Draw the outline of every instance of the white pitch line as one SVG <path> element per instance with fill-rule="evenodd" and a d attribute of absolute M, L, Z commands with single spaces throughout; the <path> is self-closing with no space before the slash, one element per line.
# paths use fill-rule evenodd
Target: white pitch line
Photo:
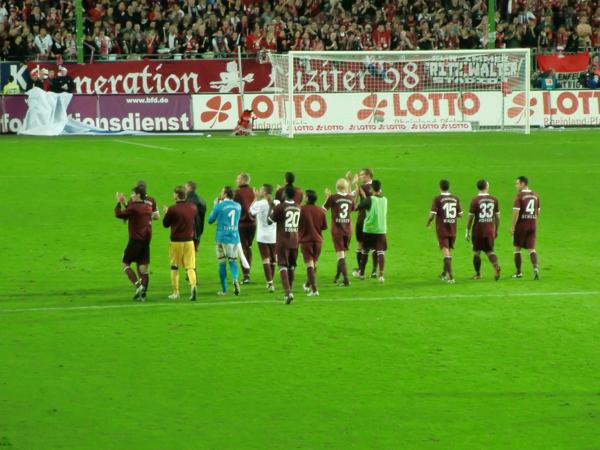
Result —
<path fill-rule="evenodd" d="M 554 296 L 594 296 L 600 294 L 598 291 L 567 291 L 565 292 L 555 292 L 491 294 L 459 294 L 437 295 L 411 296 L 373 297 L 362 297 L 340 298 L 327 299 L 321 298 L 311 301 L 307 304 L 339 303 L 362 302 L 391 301 L 406 301 L 460 299 L 512 298 Z M 185 307 L 186 305 L 196 307 L 203 307 L 264 304 L 281 305 L 282 302 L 275 300 L 251 300 L 245 301 L 241 300 L 204 303 L 201 300 L 195 303 L 188 302 L 154 303 L 134 303 L 107 305 L 97 305 L 54 307 L 46 307 L 24 308 L 0 310 L 0 314 L 24 312 L 59 311 L 82 310 L 96 310 L 130 308 L 164 307 L 168 306 Z"/>
<path fill-rule="evenodd" d="M 114 139 L 114 142 L 117 142 L 136 146 L 149 148 L 162 150 L 175 151 L 181 151 L 175 148 L 159 146 L 149 144 L 145 144 L 136 142 L 129 141 L 118 139 Z"/>

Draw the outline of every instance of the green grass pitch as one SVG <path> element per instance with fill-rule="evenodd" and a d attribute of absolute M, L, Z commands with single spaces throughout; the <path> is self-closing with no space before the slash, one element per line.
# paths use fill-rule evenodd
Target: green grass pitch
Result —
<path fill-rule="evenodd" d="M 516 134 L 372 135 L 281 138 L 262 136 L 249 138 L 176 136 L 61 138 L 1 137 L 0 168 L 0 448 L 29 450 L 154 449 L 600 449 L 600 326 L 598 237 L 600 160 L 598 131 Z M 320 298 L 308 300 L 300 291 L 306 268 L 299 262 L 294 305 L 282 305 L 280 288 L 274 296 L 265 292 L 261 265 L 253 266 L 253 284 L 243 288 L 240 298 L 216 296 L 218 278 L 213 246 L 214 228 L 208 225 L 199 252 L 199 302 L 169 301 L 168 233 L 159 223 L 154 229 L 149 299 L 145 305 L 131 301 L 132 289 L 120 270 L 120 258 L 127 239 L 126 226 L 112 215 L 116 190 L 128 192 L 137 179 L 145 179 L 161 207 L 171 203 L 172 187 L 189 179 L 197 180 L 200 194 L 211 204 L 222 185 L 234 183 L 237 172 L 250 171 L 253 185 L 281 182 L 285 170 L 295 171 L 298 185 L 321 193 L 347 171 L 372 166 L 389 200 L 389 244 L 385 285 L 372 280 L 354 283 L 346 290 L 333 286 L 334 252 L 327 233 L 319 268 Z M 457 284 L 447 286 L 436 279 L 442 264 L 433 230 L 424 228 L 429 208 L 441 177 L 447 177 L 465 206 L 475 193 L 475 180 L 485 176 L 499 199 L 503 219 L 496 248 L 504 278 L 494 283 L 490 264 L 484 260 L 482 281 L 472 281 L 471 251 L 464 239 L 465 218 L 460 223 L 454 266 Z M 514 281 L 509 219 L 516 175 L 528 175 L 543 204 L 538 233 L 541 281 L 533 282 L 528 258 L 524 255 L 524 279 Z"/>

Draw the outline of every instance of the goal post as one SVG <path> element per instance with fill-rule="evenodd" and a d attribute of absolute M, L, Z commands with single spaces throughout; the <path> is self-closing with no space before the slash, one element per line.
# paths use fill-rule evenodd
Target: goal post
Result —
<path fill-rule="evenodd" d="M 277 125 L 272 131 L 290 137 L 296 134 L 327 133 L 442 132 L 492 130 L 530 133 L 530 88 L 531 54 L 529 49 L 483 49 L 477 50 L 415 51 L 304 52 L 292 51 L 286 54 L 268 54 L 272 66 L 273 94 L 279 110 Z"/>

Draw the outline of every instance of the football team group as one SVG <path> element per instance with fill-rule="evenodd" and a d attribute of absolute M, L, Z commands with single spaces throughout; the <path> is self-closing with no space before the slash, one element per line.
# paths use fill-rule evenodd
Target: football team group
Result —
<path fill-rule="evenodd" d="M 326 190 L 322 206 L 317 205 L 318 196 L 314 190 L 303 191 L 295 185 L 295 175 L 290 172 L 285 173 L 283 187 L 264 184 L 258 189 L 251 188 L 249 173 L 240 173 L 236 178 L 237 189 L 226 185 L 221 191 L 208 218 L 208 224 L 216 224 L 216 252 L 220 285 L 219 296 L 228 292 L 227 266 L 231 275 L 234 295 L 240 294 L 238 261 L 242 268 L 242 284 L 250 283 L 253 240 L 257 241 L 268 292 L 275 292 L 274 277 L 277 266 L 279 270 L 284 302 L 288 304 L 294 300 L 293 288 L 299 248 L 306 266 L 307 276 L 303 288 L 309 297 L 318 296 L 317 269 L 323 241 L 323 232 L 328 228 L 326 210 L 331 212 L 331 237 L 338 261 L 334 282 L 345 288 L 350 285 L 346 260 L 353 231 L 351 213 L 357 211 L 355 226 L 357 268 L 351 272 L 353 277 L 363 281 L 370 253 L 372 257 L 371 277 L 384 282 L 385 253 L 387 249 L 387 199 L 383 194 L 381 182 L 373 178 L 373 171 L 364 167 L 356 176 L 350 172 L 336 181 L 336 193 Z M 204 228 L 207 209 L 205 201 L 196 193 L 196 183 L 190 181 L 174 188 L 173 194 L 174 204 L 164 208 L 163 226 L 170 229 L 171 300 L 180 299 L 179 269 L 184 268 L 190 288 L 190 300 L 195 301 L 197 296 L 196 254 Z M 128 222 L 129 240 L 122 259 L 123 270 L 135 289 L 134 299 L 145 301 L 149 282 L 150 246 L 153 220 L 161 220 L 155 199 L 148 194 L 146 183 L 140 180 L 133 189 L 129 201 L 123 193 L 117 192 L 116 217 Z M 493 248 L 501 222 L 498 199 L 489 194 L 489 182 L 480 179 L 477 183 L 478 194 L 470 203 L 465 238 L 472 241 L 474 279 L 481 279 L 481 252 L 485 253 L 493 267 L 496 281 L 500 278 L 500 267 Z M 537 220 L 540 208 L 538 195 L 529 189 L 527 177 L 517 177 L 516 182 L 517 195 L 514 200 L 510 231 L 513 236 L 515 271 L 514 278 L 521 278 L 521 249 L 529 251 L 535 279 L 540 279 L 535 245 Z M 443 259 L 442 281 L 453 284 L 452 256 L 457 230 L 457 220 L 463 213 L 458 196 L 450 194 L 450 184 L 446 179 L 439 182 L 440 194 L 434 198 L 427 223 L 428 228 L 435 221 L 438 240 Z M 136 273 L 131 267 L 136 264 Z"/>

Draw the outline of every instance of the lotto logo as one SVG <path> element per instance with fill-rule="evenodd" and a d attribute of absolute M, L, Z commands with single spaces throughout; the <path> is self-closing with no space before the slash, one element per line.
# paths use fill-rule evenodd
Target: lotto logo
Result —
<path fill-rule="evenodd" d="M 209 128 L 213 128 L 217 123 L 225 122 L 229 118 L 229 114 L 225 111 L 231 110 L 233 104 L 229 101 L 222 102 L 221 96 L 216 96 L 211 98 L 207 101 L 205 106 L 207 110 L 202 112 L 200 115 L 201 122 L 206 123 L 210 123 Z"/>

